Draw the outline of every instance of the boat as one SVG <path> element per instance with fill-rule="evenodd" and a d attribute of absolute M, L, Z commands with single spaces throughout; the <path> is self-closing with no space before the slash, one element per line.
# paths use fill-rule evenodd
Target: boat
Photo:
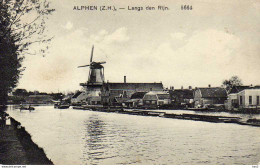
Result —
<path fill-rule="evenodd" d="M 67 109 L 71 106 L 69 104 L 65 104 L 55 103 L 54 106 L 54 108 L 63 109 Z"/>
<path fill-rule="evenodd" d="M 249 119 L 246 121 L 240 120 L 239 119 L 238 124 L 243 125 L 247 125 L 260 127 L 260 119 Z"/>
<path fill-rule="evenodd" d="M 216 110 L 213 108 L 203 107 L 201 108 L 187 108 L 188 110 L 197 111 L 212 111 Z"/>
<path fill-rule="evenodd" d="M 69 105 L 60 105 L 56 108 L 61 109 L 67 109 L 71 106 Z"/>
<path fill-rule="evenodd" d="M 30 106 L 29 107 L 25 107 L 24 106 L 20 107 L 20 110 L 29 110 L 30 111 L 35 110 L 35 108 Z"/>

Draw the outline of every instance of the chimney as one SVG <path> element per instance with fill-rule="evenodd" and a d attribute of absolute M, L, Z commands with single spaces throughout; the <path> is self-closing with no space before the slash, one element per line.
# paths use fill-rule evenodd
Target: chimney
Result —
<path fill-rule="evenodd" d="M 124 83 L 126 83 L 126 76 L 124 76 Z"/>
<path fill-rule="evenodd" d="M 192 86 L 189 86 L 189 90 L 192 90 Z"/>
<path fill-rule="evenodd" d="M 211 85 L 209 83 L 208 87 L 211 88 Z"/>
<path fill-rule="evenodd" d="M 181 86 L 181 90 L 183 90 L 183 86 Z"/>

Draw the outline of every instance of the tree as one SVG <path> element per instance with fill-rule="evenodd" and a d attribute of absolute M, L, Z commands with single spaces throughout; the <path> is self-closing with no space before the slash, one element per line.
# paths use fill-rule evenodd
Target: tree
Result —
<path fill-rule="evenodd" d="M 45 32 L 46 22 L 45 22 L 48 17 L 54 10 L 49 7 L 49 3 L 45 0 L 0 0 L 0 71 L 0 104 L 5 104 L 7 97 L 8 92 L 15 88 L 17 84 L 22 71 L 25 69 L 22 65 L 22 62 L 25 56 L 29 54 L 32 55 L 40 54 L 43 56 L 45 56 L 47 50 L 50 42 L 52 38 L 47 36 Z M 34 48 L 38 48 L 38 50 L 33 50 L 29 48 L 33 45 L 35 45 Z"/>
<path fill-rule="evenodd" d="M 243 85 L 242 82 L 242 80 L 237 76 L 232 76 L 230 79 L 226 80 L 223 81 L 223 84 L 226 89 L 229 90 L 234 86 L 239 86 Z"/>
<path fill-rule="evenodd" d="M 24 97 L 28 95 L 28 94 L 27 90 L 23 89 L 16 89 L 13 93 L 14 96 L 23 96 Z"/>

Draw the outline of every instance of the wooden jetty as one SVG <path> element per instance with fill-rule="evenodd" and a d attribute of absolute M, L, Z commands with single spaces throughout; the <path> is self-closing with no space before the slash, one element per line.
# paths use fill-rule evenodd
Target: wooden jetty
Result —
<path fill-rule="evenodd" d="M 155 111 L 139 110 L 135 109 L 136 110 L 132 110 L 126 109 L 122 112 L 120 113 L 135 115 L 150 116 L 154 116 L 159 117 L 157 116 L 162 116 L 166 113 L 165 112 Z"/>
<path fill-rule="evenodd" d="M 165 112 L 164 117 L 169 118 L 183 119 L 188 120 L 190 120 L 205 121 L 209 122 L 232 123 L 236 123 L 242 118 L 238 117 L 230 117 L 220 116 L 208 115 L 192 114 L 170 114 L 166 113 Z"/>

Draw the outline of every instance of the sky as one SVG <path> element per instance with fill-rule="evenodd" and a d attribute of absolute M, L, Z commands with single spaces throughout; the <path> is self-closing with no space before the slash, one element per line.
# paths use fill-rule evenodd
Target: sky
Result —
<path fill-rule="evenodd" d="M 207 0 L 128 0 L 124 1 L 120 0 L 50 0 L 52 8 L 57 9 L 46 22 L 47 35 L 54 37 L 50 44 L 50 49 L 45 57 L 38 55 L 27 55 L 23 63 L 26 68 L 20 81 L 18 87 L 33 91 L 38 90 L 44 92 L 70 91 L 81 90 L 79 84 L 87 81 L 89 68 L 77 68 L 77 66 L 89 64 L 91 49 L 94 44 L 94 61 L 106 61 L 105 67 L 105 80 L 111 82 L 123 82 L 123 77 L 127 75 L 127 82 L 162 82 L 165 87 L 175 86 L 178 90 L 182 85 L 185 89 L 189 86 L 196 87 L 217 86 L 221 86 L 223 80 L 227 79 L 236 74 L 246 86 L 250 84 L 256 85 L 260 83 L 260 54 L 260 23 L 260 1 L 250 0 L 221 0 L 215 1 Z M 118 11 L 106 11 L 72 10 L 76 6 L 93 6 L 115 6 Z M 153 6 L 157 8 L 158 5 L 166 6 L 170 9 L 163 11 L 158 10 L 150 11 L 144 9 L 148 6 Z M 192 5 L 192 10 L 181 10 L 181 5 Z M 141 11 L 127 9 L 134 7 L 144 7 Z M 125 8 L 123 11 L 117 8 Z"/>

